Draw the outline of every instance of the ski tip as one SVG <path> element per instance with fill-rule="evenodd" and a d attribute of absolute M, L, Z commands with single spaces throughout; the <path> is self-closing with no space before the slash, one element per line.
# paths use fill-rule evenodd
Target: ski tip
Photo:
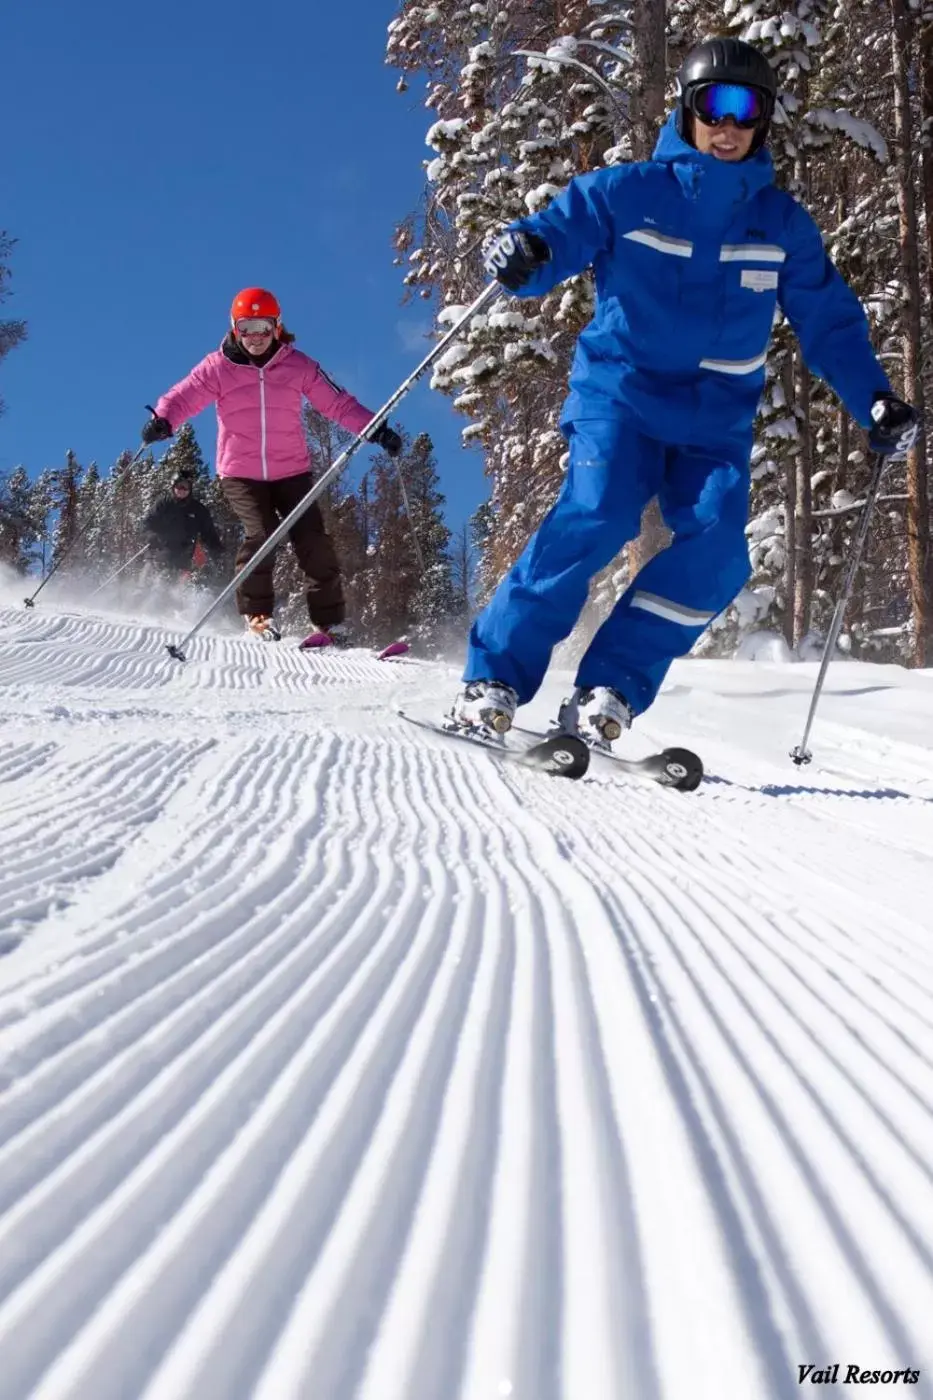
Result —
<path fill-rule="evenodd" d="M 387 660 L 405 655 L 410 651 L 410 647 L 408 643 L 400 641 L 396 641 L 385 647 L 378 655 L 378 660 Z"/>
<path fill-rule="evenodd" d="M 699 787 L 704 775 L 703 763 L 697 754 L 683 748 L 666 748 L 660 755 L 663 765 L 659 780 L 663 785 L 672 787 L 677 791 L 692 792 Z"/>

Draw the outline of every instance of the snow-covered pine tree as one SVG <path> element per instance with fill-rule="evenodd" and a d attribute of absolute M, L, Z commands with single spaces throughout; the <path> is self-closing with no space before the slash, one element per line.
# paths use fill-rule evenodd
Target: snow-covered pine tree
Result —
<path fill-rule="evenodd" d="M 0 477 L 0 559 L 19 573 L 26 574 L 35 560 L 40 531 L 36 518 L 33 486 L 24 467 L 19 465 L 7 476 Z"/>
<path fill-rule="evenodd" d="M 475 561 L 475 551 L 472 542 L 469 522 L 464 522 L 453 539 L 450 550 L 451 566 L 451 582 L 453 593 L 452 629 L 462 638 L 473 608 Z"/>
<path fill-rule="evenodd" d="M 410 523 L 405 512 L 396 467 L 383 452 L 376 457 L 369 475 L 372 487 L 369 513 L 371 530 L 364 619 L 366 639 L 373 641 L 406 633 L 411 615 L 411 605 L 419 580 L 418 563 L 412 544 Z"/>
<path fill-rule="evenodd" d="M 209 479 L 210 474 L 191 422 L 185 422 L 180 426 L 171 443 L 158 465 L 156 476 L 161 485 L 169 486 L 176 475 L 180 473 L 187 473 L 192 476 L 198 488 L 203 487 Z"/>
<path fill-rule="evenodd" d="M 106 509 L 106 520 L 110 543 L 110 561 L 112 570 L 121 567 L 141 548 L 144 542 L 139 530 L 142 513 L 138 496 L 137 472 L 132 463 L 132 453 L 124 451 L 116 460 L 111 469 L 108 481 L 108 495 Z M 152 469 L 152 456 L 148 453 L 146 457 L 148 471 Z"/>
<path fill-rule="evenodd" d="M 462 631 L 462 611 L 454 590 L 451 559 L 449 551 L 451 533 L 444 521 L 445 499 L 439 488 L 439 478 L 432 440 L 428 434 L 422 433 L 415 438 L 399 464 L 405 484 L 411 515 L 411 528 L 418 544 L 417 572 L 415 586 L 410 601 L 406 632 L 425 642 L 436 642 L 447 636 L 459 623 Z"/>
<path fill-rule="evenodd" d="M 56 568 L 60 563 L 64 568 L 64 561 L 71 552 L 81 525 L 79 514 L 79 489 L 84 470 L 72 450 L 68 450 L 64 466 L 51 471 L 52 510 L 57 514 L 53 533 L 51 565 Z"/>
<path fill-rule="evenodd" d="M 107 486 L 101 479 L 99 468 L 96 462 L 91 462 L 86 469 L 78 487 L 77 514 L 79 532 L 69 553 L 67 569 L 69 573 L 81 573 L 91 576 L 108 567 L 111 556 L 111 544 L 107 518 Z"/>
<path fill-rule="evenodd" d="M 0 319 L 0 361 L 26 338 L 27 330 L 25 321 L 18 319 Z M 10 276 L 10 272 L 7 260 L 15 244 L 15 240 L 9 237 L 5 231 L 0 231 L 0 302 L 4 301 L 11 295 L 7 284 Z M 3 400 L 0 398 L 0 415 L 4 408 Z"/>
<path fill-rule="evenodd" d="M 39 571 L 44 575 L 51 566 L 52 557 L 54 522 L 54 469 L 45 467 L 33 483 L 30 494 L 30 512 L 36 529 L 38 564 Z"/>
<path fill-rule="evenodd" d="M 424 211 L 397 230 L 398 259 L 407 261 L 406 285 L 441 303 L 437 321 L 443 327 L 475 296 L 483 282 L 481 254 L 485 242 L 508 222 L 547 203 L 574 174 L 631 155 L 631 123 L 624 83 L 631 60 L 624 43 L 632 30 L 628 10 L 584 0 L 528 4 L 526 0 L 496 0 L 468 5 L 454 0 L 406 0 L 389 30 L 388 60 L 408 73 L 422 72 L 427 80 L 426 106 L 438 116 L 425 138 L 435 154 L 426 164 L 428 187 Z M 432 383 L 455 396 L 455 407 L 473 420 L 463 434 L 465 443 L 481 442 L 492 487 L 492 512 L 487 521 L 484 567 L 496 579 L 514 559 L 551 503 L 561 478 L 564 441 L 557 427 L 574 340 L 593 310 L 589 277 L 581 275 L 538 302 L 502 302 L 474 322 L 471 332 L 438 363 Z"/>

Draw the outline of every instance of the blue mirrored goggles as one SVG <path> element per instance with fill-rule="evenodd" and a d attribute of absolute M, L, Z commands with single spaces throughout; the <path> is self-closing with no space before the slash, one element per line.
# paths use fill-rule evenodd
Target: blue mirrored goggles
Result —
<path fill-rule="evenodd" d="M 737 127 L 744 129 L 756 128 L 768 115 L 769 104 L 766 94 L 760 89 L 742 85 L 715 82 L 701 85 L 688 90 L 685 96 L 688 109 L 705 125 L 716 126 L 731 117 Z"/>

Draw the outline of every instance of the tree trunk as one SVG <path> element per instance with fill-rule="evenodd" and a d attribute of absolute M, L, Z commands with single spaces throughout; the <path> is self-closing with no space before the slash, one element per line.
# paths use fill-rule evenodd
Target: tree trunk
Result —
<path fill-rule="evenodd" d="M 919 24 L 921 120 L 922 183 L 927 254 L 927 297 L 929 306 L 933 306 L 933 16 L 927 14 L 922 17 Z"/>
<path fill-rule="evenodd" d="M 813 558 L 812 477 L 813 473 L 812 438 L 810 423 L 810 373 L 801 358 L 799 364 L 799 401 L 802 417 L 800 426 L 799 447 L 795 467 L 794 552 L 793 637 L 795 646 L 799 645 L 809 630 L 812 604 L 813 578 Z"/>
<path fill-rule="evenodd" d="M 636 71 L 639 75 L 638 85 L 632 92 L 632 107 L 633 119 L 632 148 L 635 161 L 647 160 L 651 157 L 665 110 L 666 58 L 666 0 L 634 0 L 632 14 L 633 24 L 632 39 Z"/>
<path fill-rule="evenodd" d="M 635 0 L 633 8 L 633 49 L 640 80 L 632 95 L 633 126 L 632 135 L 632 148 L 634 160 L 649 160 L 652 154 L 665 108 L 666 60 L 666 0 Z M 628 546 L 629 573 L 631 577 L 670 542 L 670 534 L 664 524 L 657 502 L 652 500 L 643 514 L 639 537 Z M 614 563 L 611 569 L 619 567 Z"/>
<path fill-rule="evenodd" d="M 924 398 L 921 368 L 921 297 L 917 214 L 912 165 L 912 128 L 909 84 L 913 20 L 905 0 L 891 0 L 896 155 L 901 262 L 904 291 L 903 323 L 904 391 L 923 418 Z M 907 543 L 909 578 L 915 641 L 914 663 L 919 667 L 926 667 L 933 640 L 933 583 L 930 572 L 930 530 L 925 441 L 923 436 L 907 458 Z"/>
<path fill-rule="evenodd" d="M 812 480 L 813 472 L 813 437 L 811 421 L 811 376 L 802 355 L 798 352 L 795 356 L 796 372 L 794 386 L 799 426 L 794 472 L 795 481 L 794 522 L 794 592 L 788 599 L 788 607 L 792 609 L 794 646 L 798 647 L 808 631 L 811 617 L 814 563 L 813 556 Z M 803 200 L 810 202 L 810 171 L 807 146 L 801 141 L 798 145 L 794 165 L 795 182 Z M 797 92 L 801 111 L 807 111 L 810 99 L 808 74 L 802 71 Z"/>
<path fill-rule="evenodd" d="M 848 483 L 848 460 L 850 452 L 850 421 L 847 411 L 840 406 L 837 418 L 838 444 L 838 466 L 834 479 L 834 490 L 838 491 L 846 488 Z"/>
<path fill-rule="evenodd" d="M 851 423 L 847 411 L 840 406 L 837 416 L 838 450 L 838 465 L 833 484 L 834 493 L 847 489 L 849 472 L 849 455 L 851 448 Z M 830 557 L 845 559 L 844 541 L 845 533 L 844 518 L 840 516 L 830 520 L 828 530 Z M 815 581 L 817 586 L 824 583 L 831 589 L 833 601 L 844 577 L 845 565 L 828 563 L 823 577 Z"/>
<path fill-rule="evenodd" d="M 796 594 L 796 511 L 797 489 L 797 456 L 788 454 L 785 463 L 784 509 L 785 536 L 783 626 L 784 637 L 790 647 L 795 646 L 794 627 L 794 605 Z M 795 376 L 794 372 L 795 352 L 787 351 L 782 368 L 782 378 L 786 403 L 790 412 L 795 412 Z"/>

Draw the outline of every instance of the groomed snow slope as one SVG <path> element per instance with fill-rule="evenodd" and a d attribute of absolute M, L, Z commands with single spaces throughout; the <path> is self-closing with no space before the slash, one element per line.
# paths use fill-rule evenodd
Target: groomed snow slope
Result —
<path fill-rule="evenodd" d="M 200 635 L 183 666 L 168 659 L 158 627 L 43 608 L 0 610 L 0 1244 L 0 1396 L 7 1400 L 703 1400 L 800 1396 L 799 1366 L 840 1364 L 840 1396 L 846 1368 L 922 1371 L 906 1394 L 933 1396 L 933 672 L 837 664 L 813 735 L 814 765 L 797 771 L 785 755 L 799 738 L 814 667 L 691 662 L 676 666 L 657 706 L 627 742 L 632 753 L 675 742 L 701 751 L 710 776 L 692 797 L 624 781 L 601 764 L 578 784 L 550 780 L 407 727 L 394 708 L 439 712 L 457 684 L 454 667 Z M 564 682 L 556 677 L 527 716 L 543 722 Z M 904 1381 L 871 1385 L 870 1395 L 902 1393 Z"/>

